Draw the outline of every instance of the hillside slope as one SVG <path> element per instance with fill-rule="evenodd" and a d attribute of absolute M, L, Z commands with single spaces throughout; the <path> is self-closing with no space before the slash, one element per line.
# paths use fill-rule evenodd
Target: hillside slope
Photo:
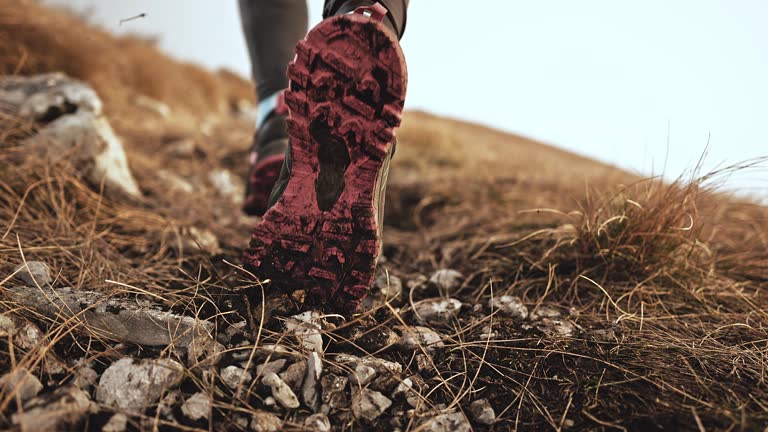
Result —
<path fill-rule="evenodd" d="M 768 421 L 768 385 L 766 381 L 768 326 L 768 209 L 718 193 L 714 187 L 725 172 L 668 183 L 646 179 L 542 143 L 472 124 L 419 112 L 405 113 L 388 191 L 384 256 L 381 270 L 402 283 L 402 294 L 346 322 L 329 315 L 322 322 L 324 379 L 339 383 L 340 390 L 327 389 L 328 419 L 334 430 L 423 430 L 449 424 L 487 430 L 762 430 Z M 0 385 L 0 428 L 16 425 L 21 411 L 31 411 L 75 385 L 92 406 L 72 418 L 73 429 L 98 430 L 120 410 L 97 395 L 107 371 L 123 357 L 146 361 L 172 359 L 184 364 L 183 376 L 169 388 L 161 386 L 150 406 L 126 414 L 130 428 L 145 430 L 313 430 L 311 403 L 289 410 L 276 404 L 269 386 L 256 378 L 232 387 L 224 378 L 226 368 L 248 369 L 254 378 L 265 372 L 255 367 L 284 354 L 270 351 L 267 359 L 260 357 L 268 344 L 282 344 L 294 351 L 277 370 L 302 368 L 307 363 L 302 338 L 284 329 L 282 317 L 299 312 L 303 296 L 261 299 L 262 286 L 236 266 L 256 219 L 243 216 L 239 209 L 252 129 L 253 90 L 247 81 L 228 72 L 211 72 L 170 59 L 144 39 L 114 37 L 66 13 L 50 10 L 31 0 L 0 0 L 0 74 L 28 75 L 59 70 L 90 83 L 104 100 L 106 115 L 122 140 L 143 196 L 131 198 L 103 190 L 66 162 L 24 158 L 24 139 L 42 125 L 19 125 L 7 111 L 0 114 L 0 325 L 0 375 L 26 370 L 40 380 L 40 396 L 22 405 L 17 386 Z M 36 259 L 52 267 L 50 293 L 68 287 L 110 295 L 124 303 L 114 309 L 160 305 L 164 311 L 206 321 L 226 351 L 198 362 L 193 349 L 143 345 L 134 339 L 93 332 L 87 314 L 60 309 L 48 315 L 11 295 L 29 284 L 18 278 L 17 266 Z M 361 364 L 342 360 L 346 354 L 375 356 L 375 378 L 367 386 L 392 403 L 373 420 L 360 416 L 349 400 L 360 394 L 346 377 Z M 431 304 L 460 306 L 460 312 L 426 321 L 416 312 Z M 214 401 L 198 419 L 180 406 L 193 397 Z M 82 385 L 83 364 L 93 371 L 97 383 Z M 43 331 L 33 344 L 21 337 L 38 327 Z M 434 340 L 409 336 L 428 327 Z M 493 412 L 493 427 L 488 421 L 487 405 Z"/>

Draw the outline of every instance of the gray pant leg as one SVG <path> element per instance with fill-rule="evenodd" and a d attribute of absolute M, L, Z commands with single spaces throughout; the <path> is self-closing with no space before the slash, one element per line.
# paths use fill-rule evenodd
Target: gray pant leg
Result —
<path fill-rule="evenodd" d="M 369 6 L 378 2 L 382 3 L 388 10 L 388 14 L 384 22 L 387 26 L 397 34 L 398 38 L 402 38 L 406 26 L 407 10 L 409 0 L 325 0 L 325 5 L 323 13 L 324 19 L 337 14 L 350 12 L 360 6 Z"/>
<path fill-rule="evenodd" d="M 253 77 L 257 90 L 258 99 L 263 100 L 288 86 L 286 71 L 287 64 L 294 58 L 294 48 L 297 42 L 306 35 L 308 23 L 307 0 L 239 0 L 240 12 L 243 30 L 249 51 Z"/>

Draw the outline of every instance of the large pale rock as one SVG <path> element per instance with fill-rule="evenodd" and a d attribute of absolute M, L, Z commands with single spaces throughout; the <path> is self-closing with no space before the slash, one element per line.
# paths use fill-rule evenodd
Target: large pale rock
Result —
<path fill-rule="evenodd" d="M 488 425 L 492 425 L 496 419 L 496 415 L 492 407 L 487 399 L 478 399 L 480 400 L 473 401 L 470 405 L 470 410 L 475 420 L 483 424 Z"/>
<path fill-rule="evenodd" d="M 42 395 L 31 400 L 24 405 L 24 411 L 12 415 L 11 422 L 23 431 L 47 431 L 70 430 L 81 430 L 75 427 L 87 414 L 91 407 L 91 402 L 87 393 L 72 386 L 66 386 L 58 389 L 53 392 Z"/>
<path fill-rule="evenodd" d="M 130 412 L 141 412 L 146 408 L 154 405 L 160 398 L 166 390 L 172 389 L 180 384 L 183 378 L 183 366 L 177 362 L 169 359 L 159 359 L 137 362 L 130 358 L 122 358 L 111 365 L 103 372 L 96 391 L 96 399 L 101 403 Z"/>
<path fill-rule="evenodd" d="M 436 324 L 447 323 L 457 317 L 463 305 L 459 300 L 451 298 L 444 299 L 440 298 L 422 300 L 414 305 L 414 312 L 418 320 L 425 323 Z"/>
<path fill-rule="evenodd" d="M 26 401 L 36 396 L 43 388 L 41 382 L 25 368 L 17 368 L 12 371 L 4 375 L 0 379 L 0 389 L 4 394 L 9 395 L 18 396 L 21 401 Z"/>
<path fill-rule="evenodd" d="M 40 157 L 52 160 L 67 158 L 86 173 L 90 180 L 99 185 L 103 180 L 108 188 L 114 188 L 133 196 L 141 196 L 138 185 L 130 171 L 122 144 L 102 112 L 102 102 L 94 90 L 85 83 L 68 77 L 60 73 L 54 73 L 29 77 L 9 76 L 0 77 L 0 104 L 5 112 L 41 126 L 36 134 L 26 139 L 22 144 L 27 150 L 28 157 Z"/>
<path fill-rule="evenodd" d="M 290 409 L 299 408 L 299 401 L 295 394 L 287 384 L 280 379 L 278 375 L 272 372 L 266 374 L 262 380 L 262 383 L 270 387 L 272 391 L 272 395 L 283 407 Z"/>
<path fill-rule="evenodd" d="M 320 314 L 316 312 L 305 312 L 288 318 L 284 323 L 284 328 L 286 332 L 295 336 L 298 340 L 300 345 L 307 350 L 323 354 L 323 343 L 321 326 L 317 322 L 318 318 Z"/>
<path fill-rule="evenodd" d="M 398 327 L 402 335 L 397 344 L 403 349 L 409 351 L 413 350 L 420 351 L 422 348 L 428 351 L 433 351 L 435 348 L 444 346 L 443 340 L 444 336 L 433 330 L 427 327 L 419 326 L 414 326 L 410 327 Z"/>
<path fill-rule="evenodd" d="M 197 392 L 185 401 L 181 406 L 181 410 L 184 415 L 191 420 L 196 421 L 204 419 L 208 419 L 212 403 L 210 397 L 206 394 L 201 392 Z"/>
<path fill-rule="evenodd" d="M 320 396 L 320 382 L 323 369 L 322 359 L 320 357 L 317 352 L 312 352 L 309 357 L 307 362 L 306 373 L 302 388 L 302 396 L 304 403 L 315 411 L 319 410 Z"/>
<path fill-rule="evenodd" d="M 187 348 L 194 339 L 210 339 L 212 323 L 162 310 L 150 304 L 141 305 L 134 301 L 109 297 L 100 292 L 79 290 L 71 288 L 29 287 L 6 287 L 6 294 L 16 302 L 52 319 L 77 316 L 77 320 L 83 320 L 85 325 L 78 327 L 86 333 L 124 342 L 153 346 L 166 346 L 172 344 L 177 347 Z"/>
<path fill-rule="evenodd" d="M 428 281 L 433 284 L 445 295 L 451 295 L 457 291 L 461 286 L 464 277 L 462 273 L 452 269 L 441 269 L 434 272 Z"/>
<path fill-rule="evenodd" d="M 44 286 L 50 284 L 52 280 L 50 273 L 50 268 L 44 262 L 38 261 L 29 261 L 23 264 L 22 264 L 15 269 L 16 276 L 27 284 L 34 286 Z"/>
<path fill-rule="evenodd" d="M 355 417 L 371 421 L 375 420 L 387 409 L 392 405 L 392 401 L 379 392 L 365 388 L 354 392 L 351 402 L 351 408 Z"/>

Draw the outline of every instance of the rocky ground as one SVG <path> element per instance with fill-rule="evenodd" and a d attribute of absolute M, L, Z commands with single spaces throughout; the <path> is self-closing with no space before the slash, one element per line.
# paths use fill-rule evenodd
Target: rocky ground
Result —
<path fill-rule="evenodd" d="M 0 259 L 0 428 L 23 430 L 230 430 L 239 431 L 308 430 L 454 431 L 469 430 L 764 430 L 768 420 L 768 387 L 766 380 L 768 325 L 768 208 L 717 192 L 717 180 L 760 160 L 670 183 L 641 178 L 531 140 L 474 125 L 416 112 L 406 112 L 389 182 L 383 258 L 363 312 L 348 318 L 307 307 L 303 291 L 278 295 L 238 264 L 254 220 L 240 214 L 254 106 L 249 82 L 224 72 L 214 73 L 170 60 L 144 39 L 113 37 L 66 13 L 53 11 L 29 0 L 0 0 Z"/>

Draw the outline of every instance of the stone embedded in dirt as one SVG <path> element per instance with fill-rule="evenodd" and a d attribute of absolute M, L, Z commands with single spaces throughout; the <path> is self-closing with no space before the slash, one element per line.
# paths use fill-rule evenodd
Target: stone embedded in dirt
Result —
<path fill-rule="evenodd" d="M 257 376 L 263 376 L 270 372 L 272 373 L 279 374 L 283 369 L 287 363 L 287 359 L 279 359 L 260 365 L 258 365 L 256 370 Z"/>
<path fill-rule="evenodd" d="M 229 366 L 221 369 L 220 374 L 222 381 L 225 385 L 231 389 L 236 389 L 240 385 L 249 385 L 253 375 L 249 372 L 236 366 Z"/>
<path fill-rule="evenodd" d="M 305 373 L 307 366 L 306 362 L 301 361 L 295 363 L 291 365 L 284 371 L 278 374 L 282 380 L 287 383 L 295 393 L 301 392 L 302 384 L 304 380 Z"/>
<path fill-rule="evenodd" d="M 226 347 L 211 337 L 206 334 L 194 337 L 187 347 L 187 365 L 191 368 L 209 368 L 217 365 L 223 358 Z"/>
<path fill-rule="evenodd" d="M 135 300 L 112 298 L 100 292 L 73 289 L 68 287 L 61 288 L 43 287 L 6 287 L 6 294 L 14 301 L 52 319 L 66 318 L 83 320 L 86 325 L 78 326 L 79 330 L 87 334 L 123 342 L 151 346 L 166 346 L 172 344 L 176 347 L 183 348 L 187 347 L 195 337 L 208 338 L 214 325 L 210 322 L 161 310 L 157 307 L 138 304 Z"/>
<path fill-rule="evenodd" d="M 372 328 L 359 327 L 353 328 L 347 338 L 352 345 L 367 352 L 377 352 L 397 343 L 400 338 L 392 329 L 384 325 L 379 325 Z"/>
<path fill-rule="evenodd" d="M 472 428 L 464 415 L 460 412 L 452 412 L 438 415 L 427 420 L 418 429 L 420 430 L 434 432 L 471 432 Z"/>
<path fill-rule="evenodd" d="M 401 374 L 403 370 L 402 364 L 370 356 L 361 358 L 350 354 L 337 354 L 334 358 L 335 361 L 340 364 L 348 364 L 353 368 L 360 364 L 372 367 L 380 374 L 383 373 L 389 373 L 395 375 Z"/>
<path fill-rule="evenodd" d="M 17 277 L 26 283 L 34 287 L 47 285 L 51 283 L 53 280 L 50 273 L 51 273 L 49 266 L 45 263 L 40 261 L 29 261 L 17 267 L 14 271 Z"/>
<path fill-rule="evenodd" d="M 349 382 L 354 386 L 364 386 L 371 382 L 376 375 L 376 370 L 372 367 L 362 364 L 358 364 L 353 371 L 350 372 L 349 376 Z"/>
<path fill-rule="evenodd" d="M 446 323 L 455 318 L 456 318 L 462 307 L 462 303 L 458 300 L 451 298 L 446 299 L 440 298 L 433 298 L 420 301 L 414 305 L 414 312 L 418 320 L 424 323 L 437 324 Z"/>
<path fill-rule="evenodd" d="M 66 158 L 88 176 L 92 183 L 99 185 L 103 180 L 108 189 L 113 188 L 135 197 L 141 195 L 136 181 L 129 169 L 123 145 L 102 113 L 102 103 L 93 89 L 84 82 L 70 78 L 60 72 L 26 77 L 18 76 L 4 76 L 0 78 L 0 103 L 5 111 L 41 125 L 36 134 L 24 140 L 21 145 L 27 150 L 23 157 L 55 160 Z"/>
<path fill-rule="evenodd" d="M 568 320 L 563 318 L 543 318 L 534 325 L 540 331 L 550 336 L 557 337 L 571 337 L 575 330 L 575 326 Z"/>
<path fill-rule="evenodd" d="M 260 410 L 253 413 L 251 418 L 250 427 L 253 432 L 276 432 L 282 429 L 282 420 L 273 414 Z"/>
<path fill-rule="evenodd" d="M 20 317 L 12 315 L 0 315 L 0 333 L 5 338 L 11 335 L 14 346 L 28 353 L 33 350 L 37 351 L 37 355 L 42 357 L 41 368 L 43 372 L 49 375 L 59 375 L 64 374 L 67 370 L 66 366 L 55 354 L 52 350 L 48 349 L 50 342 L 44 333 L 34 324 Z M 10 292 L 11 288 L 6 287 L 6 293 Z"/>
<path fill-rule="evenodd" d="M 428 351 L 432 351 L 436 348 L 444 346 L 443 340 L 444 336 L 433 330 L 427 327 L 419 326 L 413 326 L 411 327 L 398 327 L 402 335 L 398 342 L 398 346 L 405 350 L 420 350 L 422 347 Z"/>
<path fill-rule="evenodd" d="M 182 236 L 181 245 L 183 250 L 202 251 L 212 255 L 220 254 L 221 252 L 220 244 L 217 236 L 211 231 L 207 229 L 194 227 L 188 227 L 182 231 Z"/>
<path fill-rule="evenodd" d="M 75 427 L 84 418 L 91 408 L 91 402 L 87 393 L 72 386 L 64 386 L 52 392 L 41 395 L 27 402 L 24 406 L 24 411 L 12 415 L 11 422 L 23 431 L 80 430 Z"/>
<path fill-rule="evenodd" d="M 472 414 L 474 419 L 478 422 L 486 425 L 490 425 L 494 424 L 496 419 L 496 415 L 492 407 L 487 399 L 480 399 L 473 401 L 470 405 L 470 410 Z"/>
<path fill-rule="evenodd" d="M 229 199 L 234 203 L 238 205 L 242 204 L 244 198 L 245 192 L 244 186 L 238 177 L 232 174 L 232 172 L 226 169 L 215 169 L 209 173 L 208 179 L 218 192 L 222 196 Z"/>
<path fill-rule="evenodd" d="M 318 411 L 320 403 L 320 381 L 323 370 L 322 360 L 317 352 L 312 352 L 307 360 L 306 371 L 302 389 L 302 398 L 305 404 L 316 412 Z"/>
<path fill-rule="evenodd" d="M 321 377 L 322 398 L 322 402 L 327 405 L 333 410 L 335 410 L 348 407 L 348 397 L 346 389 L 348 378 L 332 374 L 326 374 Z"/>
<path fill-rule="evenodd" d="M 401 381 L 392 393 L 392 398 L 398 398 L 399 396 L 403 396 L 411 407 L 416 408 L 418 407 L 422 398 L 417 390 L 414 386 L 417 379 L 421 386 L 424 382 L 416 375 L 414 375 Z"/>
<path fill-rule="evenodd" d="M 363 419 L 370 421 L 375 420 L 392 405 L 392 401 L 379 392 L 366 388 L 354 390 L 351 402 L 351 409 L 356 418 Z"/>
<path fill-rule="evenodd" d="M 184 415 L 191 420 L 196 421 L 203 419 L 208 419 L 212 403 L 210 397 L 206 394 L 201 392 L 197 392 L 185 401 L 181 406 L 181 410 Z"/>
<path fill-rule="evenodd" d="M 417 369 L 420 373 L 424 374 L 424 373 L 433 370 L 433 363 L 430 355 L 421 353 L 416 356 L 416 361 Z"/>
<path fill-rule="evenodd" d="M 304 425 L 308 428 L 313 431 L 322 432 L 331 432 L 331 425 L 330 420 L 326 414 L 322 413 L 317 413 L 305 418 Z"/>
<path fill-rule="evenodd" d="M 398 301 L 402 293 L 402 283 L 401 279 L 387 272 L 383 271 L 377 274 L 374 280 L 373 285 L 369 293 L 363 301 L 363 308 L 370 309 L 380 307 L 389 301 Z"/>
<path fill-rule="evenodd" d="M 154 405 L 160 398 L 166 390 L 172 389 L 180 384 L 184 376 L 182 364 L 170 359 L 156 359 L 136 361 L 132 358 L 124 358 L 115 362 L 105 370 L 101 377 L 95 394 L 98 402 L 130 412 L 142 412 L 146 408 Z"/>
<path fill-rule="evenodd" d="M 262 380 L 262 383 L 270 387 L 272 391 L 272 396 L 284 407 L 290 409 L 294 409 L 299 407 L 299 401 L 295 394 L 286 383 L 281 380 L 277 374 L 271 372 L 266 374 Z"/>
<path fill-rule="evenodd" d="M 26 368 L 18 367 L 0 378 L 0 389 L 4 395 L 9 396 L 18 397 L 22 402 L 30 399 L 38 395 L 43 388 L 42 383 L 32 374 Z"/>
<path fill-rule="evenodd" d="M 284 330 L 288 333 L 293 335 L 298 339 L 299 343 L 305 350 L 323 353 L 323 341 L 321 333 L 321 326 L 316 322 L 321 314 L 314 312 L 305 312 L 288 318 L 284 323 Z"/>
<path fill-rule="evenodd" d="M 589 337 L 596 342 L 603 343 L 614 343 L 618 342 L 618 338 L 615 329 L 611 328 L 605 328 L 603 329 L 593 329 L 588 332 Z"/>
<path fill-rule="evenodd" d="M 517 320 L 524 320 L 528 318 L 528 308 L 524 305 L 519 297 L 506 295 L 492 297 L 489 301 L 489 308 L 493 311 L 498 311 L 499 314 L 511 317 Z"/>
<path fill-rule="evenodd" d="M 98 373 L 94 369 L 84 366 L 77 369 L 72 384 L 78 388 L 83 390 L 88 391 L 95 386 L 98 381 Z"/>
<path fill-rule="evenodd" d="M 464 275 L 456 270 L 450 269 L 440 269 L 433 273 L 429 280 L 429 282 L 433 284 L 445 295 L 451 295 L 458 291 L 464 279 Z"/>
<path fill-rule="evenodd" d="M 128 418 L 125 414 L 121 413 L 115 413 L 110 419 L 102 428 L 101 432 L 123 432 L 127 430 L 128 422 Z"/>
<path fill-rule="evenodd" d="M 556 318 L 561 316 L 561 312 L 554 308 L 545 306 L 541 306 L 530 314 L 530 320 L 537 320 L 541 318 Z"/>

